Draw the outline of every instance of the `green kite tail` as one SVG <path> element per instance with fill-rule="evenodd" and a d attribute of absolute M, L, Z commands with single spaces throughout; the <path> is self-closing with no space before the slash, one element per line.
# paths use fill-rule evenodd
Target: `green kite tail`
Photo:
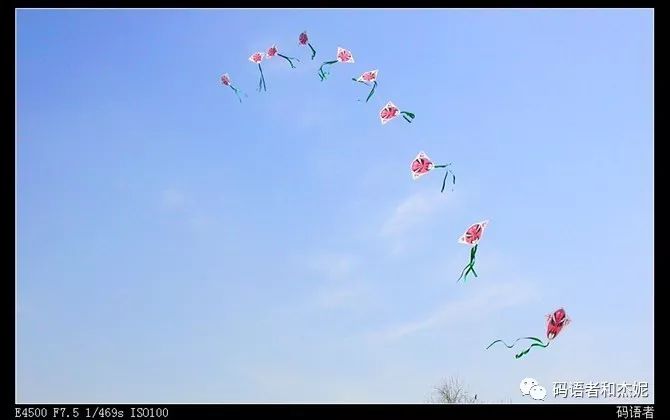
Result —
<path fill-rule="evenodd" d="M 415 114 L 410 112 L 405 111 L 401 111 L 400 114 L 402 114 L 404 119 L 408 122 L 411 123 L 414 118 L 415 118 Z"/>
<path fill-rule="evenodd" d="M 292 61 L 293 59 L 299 62 L 301 61 L 297 58 L 293 57 L 288 57 L 279 53 L 277 53 L 278 56 L 283 58 L 288 61 L 292 68 L 296 68 Z"/>
<path fill-rule="evenodd" d="M 496 340 L 487 346 L 486 349 L 488 349 L 498 342 L 500 342 L 508 348 L 513 348 L 516 343 L 521 340 L 532 340 L 536 342 L 542 343 L 542 340 L 539 339 L 535 337 L 520 337 L 515 340 L 510 346 L 501 339 Z"/>
<path fill-rule="evenodd" d="M 261 77 L 260 77 L 258 90 L 260 93 L 261 89 L 261 88 L 265 91 L 267 91 L 264 77 L 262 69 L 260 62 L 258 65 Z"/>
<path fill-rule="evenodd" d="M 242 97 L 241 99 L 240 93 L 244 94 L 245 98 L 247 95 L 242 92 L 237 88 L 236 88 L 231 85 L 230 84 L 231 89 L 232 89 L 239 100 L 240 103 L 242 103 Z"/>
<path fill-rule="evenodd" d="M 365 101 L 367 103 L 373 95 L 375 91 L 377 86 L 377 82 L 375 81 L 374 81 L 370 92 Z M 352 78 L 353 81 L 363 84 L 367 86 L 371 86 L 370 85 L 368 82 Z"/>
<path fill-rule="evenodd" d="M 374 80 L 372 89 L 367 97 L 365 102 L 367 103 L 373 95 L 377 86 L 377 82 L 375 81 Z"/>
<path fill-rule="evenodd" d="M 528 353 L 532 348 L 538 346 L 536 347 L 547 348 L 550 343 L 550 341 L 549 340 L 546 344 L 540 343 L 535 343 L 525 350 L 515 355 L 515 358 L 518 359 L 522 357 Z"/>
<path fill-rule="evenodd" d="M 542 340 L 536 337 L 520 337 L 515 340 L 510 346 L 502 340 L 496 340 L 489 345 L 486 349 L 488 349 L 496 343 L 501 342 L 508 348 L 512 348 L 518 341 L 525 340 L 531 340 L 536 342 L 531 344 L 528 348 L 516 354 L 514 358 L 518 359 L 529 353 L 533 347 L 538 347 L 545 348 L 549 346 L 550 342 L 549 340 L 546 344 L 542 342 Z"/>
<path fill-rule="evenodd" d="M 444 191 L 449 174 L 453 175 L 452 176 L 452 184 L 455 185 L 455 175 L 452 170 L 447 169 L 444 177 L 441 192 L 445 192 Z M 443 165 L 435 165 L 432 167 L 436 169 L 439 168 L 447 168 L 452 164 L 450 163 Z M 453 187 L 452 190 L 453 192 Z"/>
<path fill-rule="evenodd" d="M 474 269 L 476 252 L 477 250 L 478 244 L 471 249 L 470 256 L 470 260 L 468 264 L 466 265 L 458 279 L 457 282 L 463 279 L 465 284 L 466 281 L 467 283 L 467 275 L 471 272 L 473 273 L 475 277 L 479 277 Z"/>
<path fill-rule="evenodd" d="M 334 64 L 338 62 L 337 60 L 332 60 L 334 61 L 327 61 L 323 63 L 322 64 L 319 69 L 319 76 L 321 79 L 321 81 L 324 81 L 330 73 L 323 70 L 324 65 L 325 66 Z"/>
<path fill-rule="evenodd" d="M 441 191 L 443 193 L 446 186 L 446 182 L 449 174 L 453 175 L 452 176 L 452 184 L 455 185 L 455 176 L 452 171 L 448 170 L 447 170 L 444 177 L 442 186 Z M 453 187 L 452 190 L 453 192 Z"/>

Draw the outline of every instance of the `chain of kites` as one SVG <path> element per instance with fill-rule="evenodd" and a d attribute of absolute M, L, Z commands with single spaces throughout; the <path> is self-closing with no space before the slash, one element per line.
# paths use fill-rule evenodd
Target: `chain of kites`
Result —
<path fill-rule="evenodd" d="M 564 309 L 560 308 L 547 316 L 546 344 L 539 338 L 530 336 L 518 338 L 509 345 L 502 340 L 495 340 L 486 349 L 501 341 L 507 348 L 512 348 L 519 341 L 529 340 L 533 343 L 524 350 L 516 354 L 514 358 L 519 359 L 528 353 L 533 347 L 546 348 L 550 343 L 570 321 Z M 469 261 L 463 269 L 457 281 L 467 282 L 467 276 L 471 273 L 478 278 L 475 268 L 475 259 L 478 246 L 485 229 L 489 223 L 487 219 L 470 226 L 460 238 L 458 242 L 471 247 Z M 455 176 L 449 167 L 452 163 L 436 165 L 425 152 L 420 151 L 410 165 L 411 176 L 415 180 L 436 169 L 444 169 L 445 173 L 442 185 L 443 193 L 450 174 L 452 183 L 455 186 Z M 250 61 L 258 66 L 260 76 L 257 91 L 267 91 L 265 80 L 261 64 L 264 60 L 269 60 L 277 56 L 287 61 L 291 68 L 295 68 L 294 61 L 301 62 L 298 58 L 286 56 L 280 53 L 276 45 L 272 45 L 266 52 L 255 52 L 249 57 Z M 353 54 L 348 50 L 338 46 L 335 60 L 324 61 L 319 68 L 318 75 L 321 81 L 326 80 L 330 74 L 329 67 L 337 63 L 350 64 L 354 63 Z M 410 124 L 414 119 L 416 114 L 401 110 L 390 100 L 379 112 L 382 126 L 400 115 Z M 366 104 L 374 94 L 377 87 L 378 69 L 363 72 L 358 78 L 352 78 L 353 81 L 372 88 L 365 99 Z M 243 92 L 232 84 L 232 78 L 226 73 L 221 76 L 220 80 L 223 85 L 231 88 L 241 103 Z M 316 57 L 316 51 L 309 41 L 307 32 L 303 31 L 298 38 L 299 45 L 309 47 L 311 51 L 311 61 Z"/>

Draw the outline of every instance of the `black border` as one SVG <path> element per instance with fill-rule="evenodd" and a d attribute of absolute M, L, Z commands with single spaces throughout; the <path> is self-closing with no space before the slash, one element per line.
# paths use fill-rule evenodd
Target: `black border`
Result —
<path fill-rule="evenodd" d="M 451 405 L 437 404 L 163 404 L 16 404 L 16 355 L 15 348 L 16 332 L 15 293 L 16 265 L 16 197 L 15 193 L 16 113 L 16 78 L 15 67 L 7 70 L 14 73 L 14 78 L 4 76 L 5 92 L 15 93 L 6 97 L 7 103 L 11 102 L 14 113 L 3 112 L 3 126 L 8 132 L 2 170 L 5 197 L 11 197 L 12 206 L 5 205 L 4 209 L 9 213 L 7 218 L 14 234 L 10 236 L 9 229 L 5 229 L 7 249 L 14 249 L 15 253 L 3 252 L 11 274 L 6 281 L 7 289 L 4 295 L 7 331 L 11 331 L 11 346 L 8 340 L 4 340 L 3 355 L 9 353 L 10 361 L 3 391 L 9 395 L 9 418 L 16 418 L 16 409 L 33 408 L 46 408 L 49 414 L 48 418 L 75 418 L 54 415 L 54 409 L 59 408 L 70 414 L 75 406 L 80 412 L 79 418 L 121 418 L 106 416 L 91 416 L 101 409 L 124 411 L 124 418 L 131 418 L 131 408 L 168 409 L 168 419 L 197 419 L 220 418 L 225 415 L 250 416 L 267 414 L 299 418 L 338 417 L 353 412 L 365 416 L 448 416 L 452 418 L 478 417 L 493 414 L 497 417 L 529 418 L 617 418 L 618 407 L 654 407 L 654 417 L 658 419 L 655 404 L 488 404 Z M 252 5 L 242 0 L 221 2 L 206 0 L 187 2 L 164 0 L 99 0 L 95 1 L 75 0 L 24 0 L 13 2 L 13 8 L 3 7 L 3 35 L 13 43 L 6 42 L 4 67 L 9 69 L 9 63 L 16 64 L 15 47 L 16 37 L 15 18 L 17 9 L 44 8 L 182 8 L 296 8 L 353 8 L 372 5 L 342 0 L 316 3 L 303 0 L 284 2 L 280 5 L 267 1 Z M 664 28 L 656 23 L 658 9 L 653 1 L 629 1 L 589 2 L 574 1 L 548 2 L 517 0 L 509 3 L 490 1 L 451 0 L 440 4 L 441 8 L 595 8 L 654 8 L 654 48 L 657 43 L 656 32 Z M 427 0 L 422 3 L 414 1 L 411 8 L 435 7 L 436 3 Z M 656 170 L 658 150 L 654 139 L 654 197 L 656 190 Z M 379 6 L 403 8 L 409 6 L 398 0 Z M 656 103 L 656 86 L 663 79 L 654 77 L 654 112 Z M 663 58 L 654 56 L 654 75 L 658 74 L 657 65 Z M 654 292 L 654 321 L 655 325 L 658 301 Z M 654 382 L 654 395 L 663 395 L 659 387 Z M 654 222 L 658 204 L 654 199 Z M 658 127 L 654 118 L 654 132 L 656 137 Z M 656 358 L 654 358 L 654 376 L 656 376 Z M 656 260 L 657 252 L 654 246 L 654 256 Z M 654 227 L 656 238 L 656 223 Z"/>
<path fill-rule="evenodd" d="M 16 409 L 32 408 L 42 410 L 46 409 L 48 416 L 39 418 L 75 418 L 73 408 L 78 409 L 79 419 L 96 418 L 141 418 L 136 415 L 143 413 L 154 413 L 154 418 L 181 419 L 219 419 L 227 415 L 235 418 L 252 417 L 270 414 L 274 416 L 312 419 L 316 417 L 340 418 L 353 413 L 369 418 L 373 417 L 386 418 L 399 416 L 411 418 L 422 416 L 450 416 L 447 418 L 477 418 L 495 413 L 496 418 L 556 418 L 617 419 L 619 407 L 627 407 L 628 412 L 632 412 L 633 407 L 639 407 L 642 414 L 646 407 L 653 407 L 653 418 L 659 418 L 654 404 L 632 404 L 627 405 L 605 404 L 472 404 L 456 405 L 434 404 L 403 404 L 399 405 L 383 404 L 223 404 L 204 405 L 184 404 L 152 404 L 84 405 L 26 404 L 16 405 Z M 159 417 L 159 412 L 164 413 L 166 408 L 168 417 Z M 645 415 L 641 414 L 640 419 L 646 419 Z"/>

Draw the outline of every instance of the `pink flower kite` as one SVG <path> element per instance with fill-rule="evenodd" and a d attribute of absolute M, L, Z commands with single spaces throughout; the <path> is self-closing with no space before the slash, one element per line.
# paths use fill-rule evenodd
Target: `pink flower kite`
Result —
<path fill-rule="evenodd" d="M 250 61 L 258 65 L 260 76 L 258 91 L 260 92 L 262 90 L 267 91 L 267 90 L 263 73 L 261 65 L 261 63 L 263 59 L 263 53 L 261 52 L 257 52 L 253 54 L 249 57 Z"/>
<path fill-rule="evenodd" d="M 337 61 L 343 63 L 354 63 L 353 55 L 352 55 L 350 51 L 347 50 L 340 47 L 338 47 L 337 56 Z"/>
<path fill-rule="evenodd" d="M 461 237 L 460 237 L 458 242 L 464 244 L 473 246 L 470 255 L 470 261 L 463 270 L 458 280 L 459 282 L 463 277 L 465 283 L 467 280 L 467 276 L 471 271 L 477 278 L 477 274 L 474 268 L 476 252 L 483 233 L 489 222 L 490 221 L 486 220 L 481 222 L 471 225 Z"/>
<path fill-rule="evenodd" d="M 312 52 L 311 58 L 312 60 L 314 59 L 316 55 L 316 51 L 315 50 L 309 42 L 308 36 L 306 31 L 303 31 L 299 36 L 299 44 L 302 46 L 308 45 Z"/>
<path fill-rule="evenodd" d="M 374 70 L 365 72 L 360 76 L 356 79 L 352 78 L 353 81 L 364 84 L 368 86 L 372 85 L 372 89 L 367 97 L 365 102 L 367 103 L 374 93 L 377 86 L 377 81 L 378 70 Z"/>
<path fill-rule="evenodd" d="M 336 56 L 336 60 L 328 61 L 325 62 L 320 66 L 318 74 L 321 80 L 324 81 L 330 73 L 324 70 L 324 66 L 329 66 L 336 63 L 347 63 L 351 64 L 355 62 L 352 53 L 344 48 L 338 47 Z"/>
<path fill-rule="evenodd" d="M 431 159 L 422 151 L 415 157 L 415 158 L 412 162 L 410 168 L 411 173 L 414 180 L 416 180 L 434 169 L 441 168 L 447 168 L 443 182 L 442 188 L 441 192 L 444 192 L 448 175 L 452 174 L 453 184 L 455 184 L 455 176 L 452 171 L 448 168 L 452 163 L 441 165 L 435 165 Z"/>
<path fill-rule="evenodd" d="M 400 111 L 399 109 L 393 102 L 389 101 L 380 111 L 379 115 L 382 125 L 387 123 L 398 116 L 398 115 L 402 115 L 405 120 L 410 123 L 415 118 L 415 114 L 405 111 Z"/>
<path fill-rule="evenodd" d="M 288 57 L 279 53 L 277 48 L 276 45 L 274 45 L 268 49 L 267 54 L 266 54 L 268 59 L 270 59 L 275 56 L 278 56 L 283 58 L 288 61 L 292 68 L 296 68 L 292 61 L 293 60 L 300 61 L 299 59 L 292 57 Z"/>
<path fill-rule="evenodd" d="M 530 341 L 533 343 L 524 350 L 516 354 L 514 358 L 518 359 L 529 353 L 534 347 L 543 348 L 547 348 L 550 344 L 558 335 L 562 329 L 569 325 L 571 321 L 563 307 L 559 308 L 552 313 L 547 315 L 547 327 L 546 334 L 548 342 L 544 343 L 540 338 L 532 336 L 519 337 L 510 344 L 500 339 L 494 341 L 485 349 L 488 349 L 498 342 L 503 343 L 507 348 L 511 348 L 515 346 L 517 342 L 524 341 Z"/>
<path fill-rule="evenodd" d="M 227 74 L 223 74 L 220 78 L 222 85 L 229 87 L 233 90 L 241 104 L 242 100 L 240 96 L 241 91 L 237 88 L 232 85 L 232 82 L 230 76 L 226 73 Z"/>
<path fill-rule="evenodd" d="M 261 52 L 257 52 L 253 54 L 249 57 L 249 59 L 250 61 L 256 64 L 260 64 L 262 62 L 263 58 L 263 53 Z"/>

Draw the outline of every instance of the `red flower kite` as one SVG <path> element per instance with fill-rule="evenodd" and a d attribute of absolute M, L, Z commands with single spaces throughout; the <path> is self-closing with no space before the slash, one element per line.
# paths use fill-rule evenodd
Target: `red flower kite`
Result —
<path fill-rule="evenodd" d="M 369 86 L 372 84 L 372 89 L 367 97 L 365 102 L 367 103 L 374 93 L 377 86 L 377 80 L 378 70 L 374 70 L 365 72 L 360 76 L 356 79 L 357 78 L 352 78 L 352 80 Z"/>
<path fill-rule="evenodd" d="M 308 45 L 312 52 L 311 60 L 312 59 L 313 60 L 316 55 L 316 51 L 315 50 L 309 42 L 308 38 L 307 33 L 308 32 L 304 31 L 299 35 L 299 44 L 302 46 Z"/>
<path fill-rule="evenodd" d="M 256 52 L 249 57 L 249 60 L 254 63 L 257 64 L 260 72 L 260 78 L 258 90 L 260 92 L 261 88 L 265 91 L 267 91 L 265 82 L 261 65 L 262 59 L 263 61 L 263 56 L 264 56 L 262 52 Z"/>
<path fill-rule="evenodd" d="M 379 115 L 382 125 L 387 123 L 401 114 L 405 120 L 410 123 L 415 118 L 415 114 L 405 111 L 400 111 L 399 109 L 393 102 L 389 101 L 380 111 Z"/>
<path fill-rule="evenodd" d="M 410 169 L 413 179 L 416 180 L 434 169 L 440 168 L 448 168 L 451 164 L 451 163 L 443 165 L 435 165 L 429 157 L 422 150 L 415 158 L 410 165 Z M 447 169 L 445 175 L 442 186 L 441 192 L 443 192 L 445 188 L 447 179 L 449 174 L 453 175 L 452 176 L 452 181 L 455 185 L 455 176 L 451 170 Z"/>
<path fill-rule="evenodd" d="M 476 251 L 477 253 L 478 244 L 489 221 L 487 220 L 471 225 L 461 237 L 460 237 L 458 242 L 464 244 L 473 246 L 470 253 L 470 261 L 463 270 L 458 280 L 459 281 L 463 278 L 465 283 L 467 280 L 467 276 L 471 271 L 476 278 L 478 273 L 474 270 Z"/>
<path fill-rule="evenodd" d="M 533 347 L 539 347 L 544 348 L 548 347 L 551 341 L 555 339 L 565 326 L 567 326 L 571 321 L 567 316 L 566 312 L 562 307 L 547 316 L 547 330 L 546 335 L 548 340 L 546 344 L 540 339 L 536 337 L 522 337 L 518 338 L 510 345 L 506 344 L 503 340 L 497 340 L 491 343 L 487 348 L 488 349 L 496 343 L 501 342 L 508 348 L 512 348 L 518 341 L 525 340 L 530 340 L 534 342 L 526 349 L 515 355 L 516 360 L 527 354 Z"/>
<path fill-rule="evenodd" d="M 231 88 L 239 99 L 239 100 L 241 104 L 242 100 L 240 96 L 241 91 L 237 88 L 232 85 L 232 82 L 230 76 L 226 73 L 227 74 L 223 74 L 220 78 L 221 83 L 225 86 L 227 86 Z"/>
<path fill-rule="evenodd" d="M 352 64 L 355 62 L 352 53 L 344 48 L 338 47 L 336 56 L 336 60 L 328 61 L 325 62 L 320 66 L 318 74 L 321 80 L 324 81 L 330 73 L 323 70 L 324 66 L 331 65 L 337 63 L 347 63 Z"/>
<path fill-rule="evenodd" d="M 266 55 L 268 60 L 269 59 L 273 58 L 271 57 L 277 56 L 281 57 L 288 61 L 292 68 L 296 68 L 292 61 L 293 60 L 300 61 L 299 59 L 292 57 L 288 57 L 278 52 L 276 45 L 272 45 L 268 50 Z"/>

